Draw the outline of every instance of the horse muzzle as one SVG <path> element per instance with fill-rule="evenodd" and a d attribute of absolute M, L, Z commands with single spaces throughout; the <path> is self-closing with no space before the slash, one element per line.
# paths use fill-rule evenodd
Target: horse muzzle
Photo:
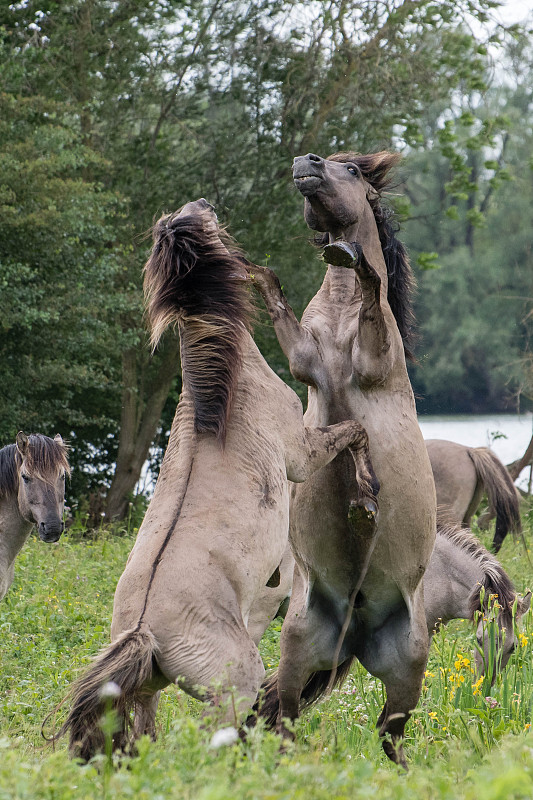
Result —
<path fill-rule="evenodd" d="M 64 523 L 47 523 L 41 522 L 38 527 L 39 537 L 44 543 L 54 543 L 58 541 L 64 530 Z"/>
<path fill-rule="evenodd" d="M 324 159 L 312 153 L 303 156 L 295 157 L 293 164 L 293 178 L 296 188 L 306 197 L 315 194 L 322 184 L 324 177 Z"/>

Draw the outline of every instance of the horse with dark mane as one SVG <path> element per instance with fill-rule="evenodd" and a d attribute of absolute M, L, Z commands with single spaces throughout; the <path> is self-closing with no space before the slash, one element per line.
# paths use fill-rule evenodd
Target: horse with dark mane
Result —
<path fill-rule="evenodd" d="M 268 367 L 250 336 L 252 308 L 244 259 L 229 236 L 219 229 L 213 209 L 203 198 L 161 218 L 155 226 L 153 249 L 145 268 L 145 290 L 154 346 L 167 326 L 177 322 L 181 346 L 183 388 L 154 495 L 116 590 L 111 631 L 112 642 L 74 686 L 70 713 L 58 735 L 69 731 L 71 750 L 86 760 L 103 747 L 104 737 L 99 722 L 105 707 L 101 686 L 111 681 L 121 689 L 112 702 L 118 723 L 113 746 L 126 749 L 131 738 L 154 733 L 159 689 L 176 682 L 187 692 L 221 707 L 224 721 L 236 725 L 256 697 L 265 672 L 260 655 L 247 630 L 248 614 L 256 596 L 277 572 L 288 538 L 289 489 L 287 480 L 302 481 L 349 445 L 357 479 L 352 496 L 352 520 L 376 513 L 375 481 L 368 458 L 366 433 L 358 422 L 350 421 L 319 429 L 304 428 L 302 406 L 295 393 Z"/>
<path fill-rule="evenodd" d="M 293 182 L 304 197 L 304 218 L 311 228 L 322 233 L 327 271 L 323 284 L 298 323 L 283 294 L 276 276 L 269 270 L 254 271 L 254 282 L 262 295 L 294 377 L 309 385 L 306 424 L 320 426 L 350 418 L 367 428 L 371 457 L 380 485 L 380 518 L 373 536 L 355 535 L 347 523 L 347 508 L 354 481 L 353 467 L 342 454 L 292 492 L 290 538 L 296 564 L 292 596 L 281 636 L 281 656 L 277 686 L 268 685 L 267 697 L 279 696 L 278 731 L 289 738 L 294 735 L 283 721 L 298 717 L 301 693 L 312 679 L 319 695 L 345 674 L 354 656 L 386 685 L 387 701 L 378 722 L 384 749 L 392 760 L 405 765 L 401 741 L 406 722 L 419 699 L 429 645 L 424 609 L 422 578 L 435 542 L 436 499 L 430 463 L 417 420 L 414 399 L 406 367 L 412 344 L 412 318 L 410 295 L 413 279 L 406 251 L 397 237 L 382 196 L 389 183 L 389 173 L 400 157 L 384 151 L 368 155 L 340 152 L 326 159 L 312 153 L 294 159 Z"/>
<path fill-rule="evenodd" d="M 0 599 L 4 597 L 14 579 L 14 563 L 16 557 L 27 540 L 34 524 L 41 540 L 48 543 L 57 541 L 64 529 L 63 515 L 65 484 L 65 475 L 70 473 L 66 446 L 59 434 L 53 439 L 40 434 L 26 435 L 19 431 L 15 443 L 0 449 Z"/>

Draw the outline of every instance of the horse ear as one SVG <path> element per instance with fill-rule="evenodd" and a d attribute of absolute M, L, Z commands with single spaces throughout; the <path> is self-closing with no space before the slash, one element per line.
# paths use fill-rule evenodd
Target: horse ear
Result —
<path fill-rule="evenodd" d="M 532 594 L 529 590 L 524 597 L 518 599 L 517 610 L 517 616 L 519 617 L 526 613 L 529 609 L 531 604 Z"/>
<path fill-rule="evenodd" d="M 16 445 L 19 452 L 23 457 L 27 454 L 29 447 L 29 440 L 25 433 L 21 431 L 19 431 L 16 437 Z"/>
<path fill-rule="evenodd" d="M 54 441 L 60 445 L 63 445 L 63 440 L 60 434 L 59 433 L 55 435 L 54 440 Z"/>

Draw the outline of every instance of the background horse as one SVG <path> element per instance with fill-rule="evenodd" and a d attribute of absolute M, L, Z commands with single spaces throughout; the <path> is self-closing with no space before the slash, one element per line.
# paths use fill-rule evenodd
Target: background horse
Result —
<path fill-rule="evenodd" d="M 113 746 L 127 747 L 130 713 L 134 710 L 133 739 L 145 733 L 155 736 L 155 716 L 159 690 L 174 681 L 192 695 L 221 706 L 222 720 L 238 725 L 244 707 L 254 702 L 265 672 L 260 655 L 245 626 L 255 597 L 276 572 L 287 544 L 289 500 L 288 479 L 302 481 L 350 445 L 359 482 L 353 493 L 353 509 L 372 514 L 376 507 L 370 483 L 375 482 L 368 459 L 366 434 L 358 422 L 350 421 L 318 430 L 304 428 L 302 406 L 297 397 L 266 364 L 249 333 L 252 308 L 242 258 L 227 235 L 218 229 L 212 207 L 204 199 L 185 205 L 181 211 L 161 218 L 155 227 L 153 250 L 145 268 L 145 286 L 154 345 L 168 325 L 177 322 L 180 334 L 183 387 L 154 495 L 116 591 L 111 631 L 112 643 L 74 687 L 71 712 L 56 737 L 69 730 L 71 750 L 86 759 L 105 744 L 99 722 L 106 705 L 100 690 L 109 680 L 119 685 L 121 694 L 112 702 L 119 722 Z"/>
<path fill-rule="evenodd" d="M 425 611 L 430 637 L 439 625 L 448 623 L 452 619 L 467 619 L 475 622 L 477 643 L 475 658 L 478 674 L 484 674 L 493 684 L 497 672 L 504 669 L 515 647 L 514 620 L 518 620 L 530 607 L 531 593 L 522 598 L 517 595 L 509 577 L 497 559 L 485 549 L 469 529 L 453 526 L 439 526 L 433 553 L 424 576 Z M 497 631 L 491 653 L 491 639 L 490 624 L 486 621 L 490 616 L 494 617 Z"/>
<path fill-rule="evenodd" d="M 379 194 L 387 187 L 387 174 L 400 156 L 385 152 L 364 156 L 353 153 L 339 153 L 326 160 L 314 154 L 295 158 L 293 172 L 295 185 L 305 198 L 304 215 L 309 227 L 322 232 L 328 269 L 322 287 L 307 307 L 299 325 L 273 273 L 265 268 L 254 273 L 254 281 L 263 297 L 293 375 L 310 386 L 305 423 L 320 427 L 350 417 L 367 428 L 371 456 L 380 484 L 380 515 L 375 536 L 355 535 L 347 524 L 347 508 L 354 481 L 353 468 L 342 455 L 292 492 L 290 538 L 296 562 L 293 591 L 281 638 L 281 658 L 278 676 L 280 704 L 277 731 L 291 737 L 282 720 L 298 716 L 300 696 L 311 675 L 315 676 L 318 694 L 349 668 L 353 656 L 386 684 L 387 701 L 379 720 L 384 749 L 392 760 L 406 765 L 401 744 L 405 723 L 419 698 L 429 645 L 423 600 L 422 577 L 434 545 L 436 504 L 432 472 L 418 422 L 404 355 L 410 352 L 410 292 L 412 276 L 406 252 L 394 233 Z"/>
<path fill-rule="evenodd" d="M 56 542 L 64 529 L 63 516 L 65 484 L 65 475 L 70 473 L 66 447 L 59 433 L 54 439 L 38 434 L 26 435 L 19 431 L 15 444 L 8 445 L 0 450 L 0 599 L 4 597 L 14 579 L 14 561 L 30 534 L 33 525 L 37 526 L 40 539 L 45 542 Z"/>
<path fill-rule="evenodd" d="M 518 534 L 522 531 L 519 504 L 519 495 L 506 467 L 490 449 L 485 447 L 473 448 L 445 440 L 429 439 L 426 444 L 434 476 L 437 499 L 437 513 L 440 522 L 468 526 L 481 501 L 484 492 L 487 494 L 490 512 L 496 516 L 496 525 L 492 549 L 497 553 L 500 549 L 503 541 L 509 530 Z"/>

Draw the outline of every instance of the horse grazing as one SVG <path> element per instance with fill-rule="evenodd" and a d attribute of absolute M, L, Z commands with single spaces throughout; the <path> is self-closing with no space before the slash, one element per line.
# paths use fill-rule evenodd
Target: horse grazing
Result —
<path fill-rule="evenodd" d="M 400 156 L 382 151 L 368 156 L 342 152 L 325 159 L 311 153 L 294 159 L 294 183 L 305 199 L 304 215 L 309 227 L 321 232 L 328 266 L 324 282 L 298 323 L 272 270 L 254 268 L 254 283 L 262 295 L 294 377 L 309 385 L 306 424 L 321 427 L 350 417 L 366 427 L 371 457 L 380 485 L 380 518 L 372 535 L 356 534 L 347 523 L 347 510 L 354 484 L 353 465 L 342 455 L 292 491 L 290 537 L 296 564 L 293 591 L 281 638 L 281 658 L 278 677 L 280 705 L 276 729 L 285 736 L 293 736 L 282 720 L 297 718 L 301 694 L 312 675 L 317 696 L 345 672 L 354 656 L 386 685 L 387 701 L 378 723 L 384 749 L 393 761 L 406 765 L 401 743 L 405 724 L 420 695 L 429 645 L 424 609 L 422 579 L 435 539 L 436 499 L 430 463 L 417 420 L 414 400 L 404 356 L 410 353 L 410 293 L 412 275 L 405 249 L 396 237 L 380 196 L 387 185 L 389 172 Z M 263 713 L 268 716 L 269 689 L 269 685 Z"/>
<path fill-rule="evenodd" d="M 466 619 L 476 622 L 477 649 L 474 655 L 478 674 L 484 674 L 494 684 L 497 672 L 503 670 L 515 648 L 516 641 L 512 612 L 517 620 L 529 609 L 531 600 L 530 591 L 521 599 L 516 593 L 509 577 L 500 563 L 476 538 L 469 529 L 451 525 L 438 527 L 434 550 L 424 575 L 424 589 L 426 617 L 430 638 L 440 624 L 446 624 L 453 619 Z M 491 652 L 490 616 L 493 611 L 498 634 L 494 636 L 494 652 Z"/>
<path fill-rule="evenodd" d="M 14 580 L 14 561 L 30 534 L 32 527 L 36 525 L 41 540 L 48 543 L 58 541 L 64 529 L 63 516 L 65 481 L 65 475 L 70 473 L 66 446 L 59 434 L 53 439 L 40 434 L 26 435 L 19 431 L 15 442 L 0 449 L 0 599 L 4 597 Z"/>
<path fill-rule="evenodd" d="M 440 522 L 468 526 L 481 500 L 484 491 L 487 494 L 490 512 L 496 516 L 496 524 L 492 547 L 494 552 L 498 553 L 509 530 L 515 533 L 520 533 L 522 529 L 519 506 L 519 496 L 511 477 L 505 466 L 488 447 L 473 448 L 445 440 L 430 439 L 425 441 L 434 475 L 437 499 L 437 513 Z"/>
<path fill-rule="evenodd" d="M 353 493 L 352 518 L 376 513 L 375 481 L 368 458 L 366 433 L 358 422 L 348 421 L 318 430 L 304 427 L 302 407 L 295 393 L 270 370 L 249 334 L 252 310 L 245 262 L 228 235 L 218 228 L 213 208 L 203 199 L 186 204 L 179 212 L 164 216 L 155 224 L 153 248 L 145 268 L 145 290 L 154 346 L 168 325 L 177 322 L 180 337 L 183 387 L 155 491 L 115 594 L 111 633 L 112 642 L 73 688 L 70 714 L 56 737 L 69 731 L 71 751 L 87 760 L 105 744 L 99 721 L 105 707 L 101 685 L 114 681 L 121 689 L 113 704 L 119 722 L 113 746 L 127 749 L 130 739 L 146 733 L 155 736 L 155 717 L 159 690 L 175 681 L 190 694 L 220 706 L 224 721 L 238 725 L 243 712 L 255 700 L 264 675 L 262 660 L 246 628 L 250 607 L 263 586 L 276 574 L 288 537 L 289 488 L 287 480 L 302 481 L 350 445 L 359 482 Z"/>

